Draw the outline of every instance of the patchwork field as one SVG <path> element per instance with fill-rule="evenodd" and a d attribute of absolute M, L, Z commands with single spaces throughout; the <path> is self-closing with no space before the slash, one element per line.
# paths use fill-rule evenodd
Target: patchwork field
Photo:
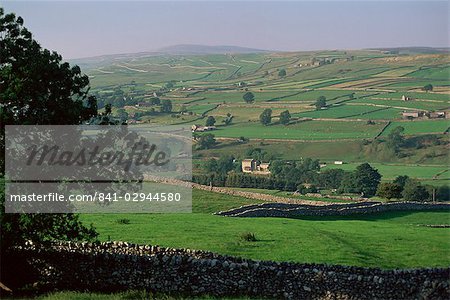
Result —
<path fill-rule="evenodd" d="M 368 162 L 382 173 L 382 180 L 389 181 L 400 175 L 407 175 L 434 186 L 449 185 L 447 132 L 450 125 L 449 120 L 444 118 L 450 107 L 450 56 L 443 54 L 429 54 L 410 52 L 397 54 L 375 50 L 276 53 L 187 55 L 144 55 L 133 57 L 106 57 L 100 61 L 76 61 L 90 77 L 92 89 L 104 105 L 110 102 L 116 115 L 125 113 L 137 123 L 205 125 L 208 117 L 214 117 L 216 130 L 210 131 L 218 141 L 212 148 L 200 150 L 194 145 L 194 172 L 203 172 L 207 160 L 227 155 L 239 160 L 248 158 L 248 153 L 257 148 L 269 159 L 300 161 L 304 158 L 315 158 L 328 164 L 324 169 L 339 168 L 353 171 L 361 162 Z M 449 214 L 445 212 L 398 212 L 351 218 L 307 218 L 301 219 L 253 218 L 247 219 L 219 217 L 211 213 L 253 203 L 254 200 L 209 192 L 193 190 L 193 214 L 152 214 L 82 215 L 82 221 L 96 225 L 102 240 L 118 240 L 174 247 L 201 249 L 256 259 L 337 264 L 391 268 L 449 266 L 449 228 L 426 228 L 424 224 L 450 224 Z M 404 126 L 406 138 L 424 137 L 429 133 L 435 137 L 402 149 L 400 155 L 386 150 L 386 138 L 396 126 Z M 271 124 L 265 126 L 260 123 L 260 114 L 269 107 L 272 111 Z M 279 114 L 286 110 L 290 112 L 291 118 L 288 126 L 279 124 Z M 410 121 L 403 118 L 402 113 L 420 111 L 424 116 Z M 258 241 L 248 243 L 239 237 L 244 232 L 254 233 Z M 287 197 L 293 196 L 286 192 L 269 190 L 253 190 L 257 192 Z M 326 98 L 323 110 L 315 105 L 320 96 Z M 162 111 L 163 102 L 171 101 L 170 111 Z M 246 102 L 242 97 L 250 91 L 254 97 Z M 433 112 L 445 113 L 441 119 L 433 119 Z M 333 165 L 334 160 L 344 160 L 344 165 Z M 430 84 L 433 88 L 425 93 L 424 88 Z M 402 96 L 411 97 L 410 101 L 403 101 Z M 231 122 L 225 123 L 225 118 L 231 118 Z M 126 225 L 119 219 L 127 219 Z"/>

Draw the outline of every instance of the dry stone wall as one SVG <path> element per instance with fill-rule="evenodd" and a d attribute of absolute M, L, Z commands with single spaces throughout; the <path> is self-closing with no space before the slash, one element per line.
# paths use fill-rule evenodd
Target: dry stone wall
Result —
<path fill-rule="evenodd" d="M 338 204 L 320 205 L 322 206 L 314 205 L 282 203 L 267 203 L 256 205 L 250 205 L 216 213 L 218 215 L 236 217 L 275 217 L 294 218 L 302 216 L 341 216 L 378 213 L 392 211 L 407 211 L 440 210 L 450 210 L 450 203 L 431 203 L 409 202 L 393 202 L 389 203 L 373 202 L 359 202 L 357 203 Z"/>
<path fill-rule="evenodd" d="M 30 245 L 16 249 L 17 255 L 27 260 L 39 274 L 38 287 L 43 290 L 78 290 L 104 292 L 130 290 L 134 289 L 181 294 L 191 297 L 198 295 L 229 296 L 246 295 L 252 297 L 266 297 L 270 299 L 450 299 L 450 268 L 438 268 L 403 270 L 383 270 L 370 268 L 352 267 L 334 265 L 283 263 L 267 261 L 258 261 L 220 255 L 209 252 L 115 242 L 92 244 L 82 243 L 56 242 L 45 247 Z"/>

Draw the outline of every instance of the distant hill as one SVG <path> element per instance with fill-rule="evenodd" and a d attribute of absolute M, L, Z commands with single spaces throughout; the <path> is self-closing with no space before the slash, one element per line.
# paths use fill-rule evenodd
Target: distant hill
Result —
<path fill-rule="evenodd" d="M 390 48 L 389 47 L 385 48 L 372 48 L 368 50 L 376 50 L 389 52 L 403 54 L 433 54 L 448 53 L 450 49 L 450 48 L 446 48 L 438 47 L 440 48 L 428 47 L 394 47 Z"/>
<path fill-rule="evenodd" d="M 181 44 L 179 45 L 175 45 L 162 48 L 157 50 L 159 52 L 170 54 L 186 55 L 191 54 L 216 54 L 237 53 L 252 53 L 271 52 L 267 50 L 235 46 L 220 45 L 220 46 L 195 45 L 191 44 Z"/>

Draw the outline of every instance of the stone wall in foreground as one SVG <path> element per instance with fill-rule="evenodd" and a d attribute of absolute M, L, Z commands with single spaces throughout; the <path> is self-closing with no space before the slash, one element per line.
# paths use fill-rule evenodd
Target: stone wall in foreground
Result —
<path fill-rule="evenodd" d="M 358 202 L 356 203 L 332 204 L 319 206 L 315 205 L 283 203 L 268 203 L 244 206 L 226 211 L 215 213 L 218 215 L 236 217 L 272 217 L 295 218 L 303 216 L 343 216 L 369 214 L 393 211 L 414 211 L 437 210 L 445 210 L 450 211 L 450 203 L 432 203 L 410 202 L 390 202 L 386 203 L 376 202 Z"/>
<path fill-rule="evenodd" d="M 28 261 L 39 274 L 38 287 L 43 290 L 82 290 L 104 292 L 131 290 L 145 290 L 181 294 L 191 297 L 204 294 L 223 296 L 246 295 L 252 297 L 259 297 L 293 299 L 450 299 L 450 268 L 438 268 L 407 270 L 383 270 L 371 268 L 351 267 L 334 265 L 281 263 L 266 261 L 258 261 L 219 255 L 209 252 L 181 249 L 162 248 L 157 246 L 139 245 L 120 242 L 111 242 L 98 244 L 74 243 L 65 242 L 43 247 L 31 245 L 16 249 L 17 254 Z"/>

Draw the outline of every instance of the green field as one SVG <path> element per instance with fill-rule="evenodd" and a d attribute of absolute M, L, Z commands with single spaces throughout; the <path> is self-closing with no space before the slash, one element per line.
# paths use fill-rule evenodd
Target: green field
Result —
<path fill-rule="evenodd" d="M 383 123 L 378 123 L 374 125 L 369 125 L 365 122 L 351 121 L 353 122 L 325 121 L 307 121 L 287 126 L 277 125 L 264 126 L 259 123 L 254 122 L 245 124 L 245 132 L 241 124 L 236 124 L 225 127 L 221 127 L 213 133 L 218 137 L 237 138 L 244 136 L 248 138 L 265 139 L 320 140 L 359 139 L 369 139 L 375 137 L 381 130 L 385 124 Z"/>
<path fill-rule="evenodd" d="M 394 122 L 390 123 L 387 128 L 383 131 L 382 135 L 384 136 L 388 135 L 390 131 L 399 126 L 403 127 L 405 129 L 404 133 L 407 135 L 421 134 L 432 133 L 443 133 L 449 128 L 450 124 L 450 120 L 437 120 L 435 121 L 414 121 Z"/>
<path fill-rule="evenodd" d="M 424 224 L 450 224 L 450 214 L 445 212 L 398 212 L 367 216 L 334 218 L 336 217 L 295 219 L 261 218 L 230 218 L 211 215 L 212 212 L 242 205 L 253 201 L 237 197 L 194 190 L 193 214 L 131 214 L 81 215 L 82 221 L 94 224 L 99 232 L 101 240 L 118 240 L 171 247 L 208 250 L 220 253 L 256 259 L 267 260 L 324 263 L 389 268 L 447 266 L 450 262 L 448 254 L 450 229 L 429 228 L 418 226 Z M 239 234 L 252 231 L 257 237 L 258 242 L 244 242 L 239 239 Z M 120 224 L 117 220 L 125 218 L 130 219 L 130 224 Z"/>

